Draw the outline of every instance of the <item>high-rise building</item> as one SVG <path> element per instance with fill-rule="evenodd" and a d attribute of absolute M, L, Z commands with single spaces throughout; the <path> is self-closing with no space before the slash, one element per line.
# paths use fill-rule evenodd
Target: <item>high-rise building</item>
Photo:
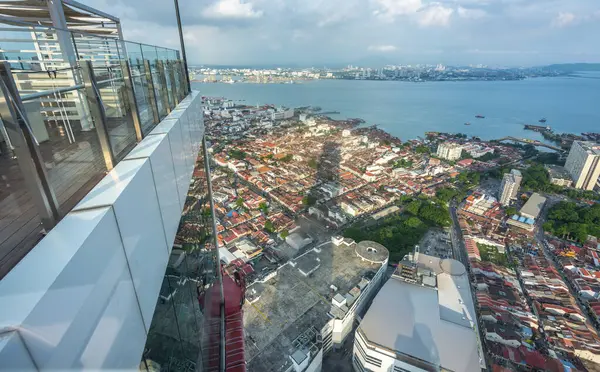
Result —
<path fill-rule="evenodd" d="M 512 200 L 517 197 L 518 192 L 522 178 L 522 173 L 518 170 L 514 169 L 509 173 L 504 174 L 500 187 L 499 192 L 499 202 L 504 206 L 508 206 Z"/>
<path fill-rule="evenodd" d="M 241 323 L 242 278 L 237 283 L 230 278 L 221 279 L 208 158 L 205 139 L 201 95 L 191 90 L 180 51 L 122 40 L 120 19 L 74 1 L 49 1 L 13 2 L 0 9 L 2 27 L 0 33 L 3 49 L 8 51 L 0 65 L 0 177 L 2 184 L 0 208 L 3 212 L 0 245 L 0 323 L 4 330 L 0 335 L 0 369 L 17 370 L 125 369 L 225 371 L 225 365 L 244 369 L 244 348 L 234 349 L 237 359 L 225 358 L 225 344 L 242 332 L 233 325 Z M 225 317 L 231 320 L 224 335 Z"/>
<path fill-rule="evenodd" d="M 463 146 L 459 144 L 455 143 L 447 143 L 445 142 L 438 145 L 437 151 L 436 153 L 438 157 L 451 161 L 460 159 L 462 152 Z"/>
<path fill-rule="evenodd" d="M 441 259 L 416 252 L 415 256 L 410 255 L 399 264 L 391 279 L 386 282 L 375 298 L 356 331 L 353 352 L 353 369 L 358 372 L 367 371 L 429 371 L 433 370 L 466 371 L 480 371 L 485 365 L 477 331 L 477 324 L 468 275 L 463 264 L 453 259 Z"/>
<path fill-rule="evenodd" d="M 566 161 L 565 167 L 572 177 L 575 189 L 576 188 L 587 190 L 592 190 L 596 187 L 600 174 L 600 145 L 592 142 L 578 141 L 574 141 Z"/>

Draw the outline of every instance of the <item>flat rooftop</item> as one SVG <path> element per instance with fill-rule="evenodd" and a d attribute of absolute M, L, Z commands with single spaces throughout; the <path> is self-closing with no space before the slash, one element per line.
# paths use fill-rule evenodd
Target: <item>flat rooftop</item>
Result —
<path fill-rule="evenodd" d="M 520 213 L 533 219 L 537 219 L 541 210 L 547 199 L 539 194 L 534 192 L 522 208 L 521 207 Z"/>
<path fill-rule="evenodd" d="M 454 371 L 481 371 L 480 352 L 476 332 L 473 327 L 476 323 L 475 312 L 470 291 L 470 285 L 465 267 L 459 262 L 451 259 L 441 259 L 420 253 L 417 260 L 417 266 L 420 272 L 430 272 L 437 277 L 437 287 L 409 282 L 395 276 L 386 282 L 375 298 L 359 327 L 363 334 L 371 342 L 398 353 L 412 356 L 437 366 Z"/>
<path fill-rule="evenodd" d="M 574 141 L 577 142 L 588 154 L 593 155 L 600 155 L 600 145 L 594 142 L 588 141 Z"/>
<path fill-rule="evenodd" d="M 301 257 L 295 259 L 296 267 L 289 262 L 279 268 L 277 275 L 265 283 L 257 283 L 247 288 L 249 292 L 256 290 L 257 300 L 251 304 L 247 302 L 243 306 L 246 350 L 246 357 L 249 371 L 284 371 L 292 364 L 288 356 L 293 354 L 297 348 L 297 341 L 311 326 L 320 334 L 322 328 L 331 318 L 328 314 L 332 307 L 332 298 L 337 294 L 344 295 L 359 284 L 364 277 L 371 277 L 382 266 L 361 260 L 355 253 L 355 245 L 343 245 L 337 246 L 329 242 L 310 250 Z M 306 277 L 299 270 L 311 271 L 311 262 L 318 262 L 318 268 Z M 337 290 L 330 289 L 332 284 Z"/>
<path fill-rule="evenodd" d="M 570 173 L 563 167 L 562 166 L 546 164 L 545 167 L 548 171 L 551 177 L 554 178 L 567 179 L 571 179 Z"/>

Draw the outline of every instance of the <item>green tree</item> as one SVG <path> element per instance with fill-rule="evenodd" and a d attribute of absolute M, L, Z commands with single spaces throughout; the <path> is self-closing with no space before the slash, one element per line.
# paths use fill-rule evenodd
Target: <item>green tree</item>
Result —
<path fill-rule="evenodd" d="M 314 196 L 310 194 L 305 196 L 304 196 L 302 200 L 303 205 L 307 206 L 311 206 L 315 204 L 317 200 L 318 199 Z"/>
<path fill-rule="evenodd" d="M 258 209 L 259 208 L 265 215 L 268 213 L 268 204 L 267 206 L 266 202 L 261 202 L 260 201 Z"/>
<path fill-rule="evenodd" d="M 239 150 L 234 149 L 229 151 L 229 155 L 230 157 L 238 160 L 242 160 L 245 159 L 246 155 L 246 153 L 240 150 Z"/>
<path fill-rule="evenodd" d="M 285 230 L 281 231 L 280 236 L 283 240 L 284 239 L 288 236 L 289 236 L 289 231 L 287 229 L 283 229 Z"/>
<path fill-rule="evenodd" d="M 269 232 L 272 233 L 275 231 L 273 223 L 269 220 L 266 220 L 265 224 L 264 229 Z"/>
<path fill-rule="evenodd" d="M 405 221 L 405 225 L 409 227 L 414 228 L 421 226 L 423 223 L 419 218 L 415 217 L 410 217 Z"/>
<path fill-rule="evenodd" d="M 516 214 L 517 213 L 517 209 L 514 207 L 509 207 L 507 208 L 506 209 L 506 213 L 508 216 L 512 216 Z"/>
<path fill-rule="evenodd" d="M 406 206 L 406 210 L 410 213 L 416 216 L 417 215 L 419 214 L 419 210 L 421 206 L 421 202 L 418 200 L 413 200 Z"/>
<path fill-rule="evenodd" d="M 428 146 L 424 145 L 420 145 L 416 147 L 415 148 L 415 152 L 419 154 L 429 154 L 430 152 L 430 150 Z"/>
<path fill-rule="evenodd" d="M 314 169 L 316 169 L 318 167 L 318 163 L 317 163 L 316 159 L 312 158 L 308 160 L 308 166 Z"/>

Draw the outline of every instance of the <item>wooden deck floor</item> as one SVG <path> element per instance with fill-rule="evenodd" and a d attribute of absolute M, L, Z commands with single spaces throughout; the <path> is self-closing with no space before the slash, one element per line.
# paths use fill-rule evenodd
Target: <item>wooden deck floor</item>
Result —
<path fill-rule="evenodd" d="M 73 128 L 76 142 L 70 144 L 62 126 L 48 126 L 49 141 L 40 144 L 40 150 L 45 163 L 50 182 L 54 189 L 63 215 L 67 213 L 106 175 L 106 168 L 95 130 L 84 132 Z M 43 236 L 40 218 L 25 184 L 17 161 L 5 152 L 0 157 L 0 279 L 4 277 L 36 244 Z M 108 123 L 112 146 L 119 160 L 135 146 L 135 131 L 128 120 L 110 118 Z"/>

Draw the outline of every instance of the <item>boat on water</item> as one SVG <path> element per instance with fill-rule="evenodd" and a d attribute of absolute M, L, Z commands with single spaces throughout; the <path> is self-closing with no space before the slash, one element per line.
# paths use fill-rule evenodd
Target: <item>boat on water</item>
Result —
<path fill-rule="evenodd" d="M 486 118 L 484 117 L 486 116 L 482 115 L 479 114 L 474 117 L 481 119 Z"/>
<path fill-rule="evenodd" d="M 541 123 L 546 123 L 547 119 L 545 118 L 543 118 L 538 121 Z"/>
<path fill-rule="evenodd" d="M 466 122 L 463 124 L 468 126 L 472 124 L 469 122 Z"/>

